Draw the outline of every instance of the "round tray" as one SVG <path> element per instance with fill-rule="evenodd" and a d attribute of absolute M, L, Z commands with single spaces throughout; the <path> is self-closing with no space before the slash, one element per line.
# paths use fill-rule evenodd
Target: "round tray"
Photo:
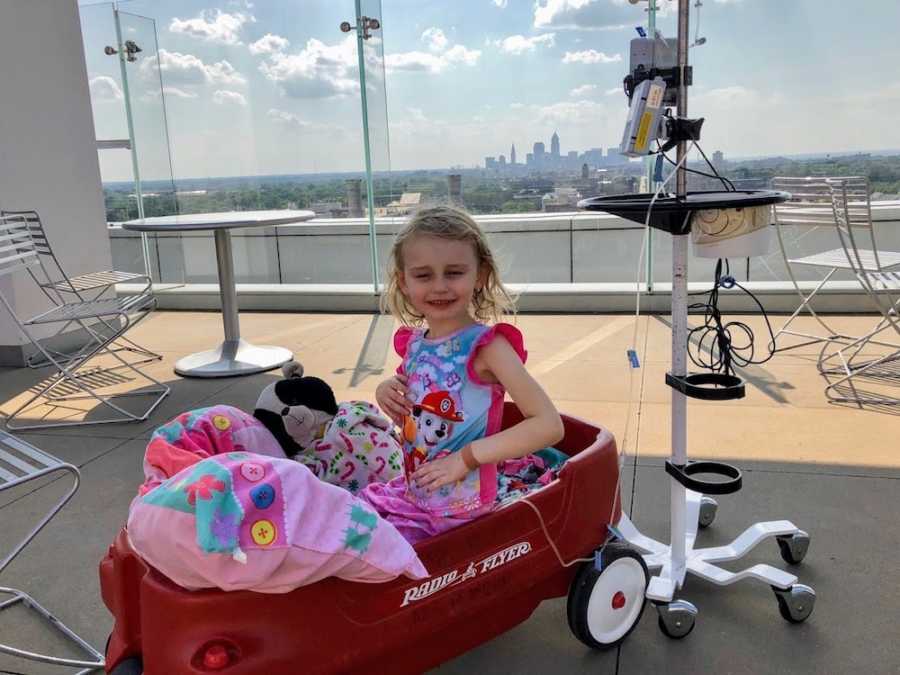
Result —
<path fill-rule="evenodd" d="M 784 202 L 791 198 L 789 193 L 770 190 L 739 190 L 735 191 L 700 191 L 687 193 L 684 197 L 670 196 L 661 196 L 654 202 L 649 223 L 651 227 L 675 234 L 687 234 L 691 228 L 691 220 L 688 216 L 694 211 L 716 209 L 738 209 L 762 206 Z M 607 212 L 641 224 L 646 222 L 648 209 L 653 198 L 653 193 L 630 194 L 587 198 L 578 202 L 578 207 L 585 210 Z"/>

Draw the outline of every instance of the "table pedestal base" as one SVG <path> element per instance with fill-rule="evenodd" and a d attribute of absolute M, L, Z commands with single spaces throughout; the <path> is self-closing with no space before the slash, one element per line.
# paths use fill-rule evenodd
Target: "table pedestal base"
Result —
<path fill-rule="evenodd" d="M 225 341 L 217 348 L 193 354 L 179 360 L 175 366 L 175 374 L 186 377 L 213 378 L 246 375 L 271 370 L 279 367 L 293 358 L 292 352 L 285 348 L 274 346 L 257 346 L 240 339 L 235 341 Z"/>

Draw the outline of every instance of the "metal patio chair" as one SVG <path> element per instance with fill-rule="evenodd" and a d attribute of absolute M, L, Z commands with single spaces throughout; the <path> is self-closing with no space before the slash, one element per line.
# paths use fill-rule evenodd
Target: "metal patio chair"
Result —
<path fill-rule="evenodd" d="M 861 389 L 857 384 L 856 379 L 865 379 L 871 383 L 900 387 L 900 345 L 874 339 L 884 332 L 892 331 L 900 339 L 900 270 L 894 260 L 900 259 L 900 252 L 861 248 L 860 244 L 869 242 L 873 230 L 867 180 L 858 178 L 836 178 L 828 180 L 831 189 L 836 228 L 843 252 L 863 290 L 881 314 L 881 318 L 868 333 L 831 350 L 827 344 L 819 358 L 820 371 L 830 380 L 825 392 L 830 401 L 853 402 L 859 405 L 900 405 L 900 389 L 897 397 Z M 877 356 L 864 353 L 865 349 L 874 345 L 880 348 L 889 347 L 888 351 Z"/>
<path fill-rule="evenodd" d="M 76 467 L 61 460 L 10 434 L 0 431 L 0 493 L 45 476 L 69 476 L 72 481 L 71 487 L 31 530 L 0 562 L 0 574 L 70 500 L 77 490 L 80 482 L 80 473 Z M 76 659 L 60 657 L 19 649 L 0 640 L 0 651 L 20 658 L 63 666 L 82 668 L 76 675 L 83 675 L 104 668 L 104 656 L 70 629 L 28 594 L 23 591 L 0 585 L 0 612 L 19 604 L 33 611 L 46 621 L 49 627 L 56 630 L 86 653 L 91 659 Z M 4 511 L 0 508 L 0 522 L 4 517 Z"/>
<path fill-rule="evenodd" d="M 865 271 L 872 272 L 900 267 L 900 252 L 880 252 L 877 247 L 870 215 L 867 215 L 866 240 L 858 250 L 859 257 L 854 261 L 849 261 L 846 249 L 842 246 L 801 256 L 789 256 L 782 229 L 789 226 L 801 225 L 826 228 L 830 233 L 836 224 L 832 199 L 833 181 L 850 181 L 860 208 L 864 208 L 866 214 L 870 214 L 870 205 L 867 179 L 863 177 L 832 178 L 828 177 L 777 177 L 772 180 L 773 189 L 791 193 L 791 200 L 774 206 L 776 233 L 788 274 L 794 288 L 801 300 L 800 304 L 775 335 L 776 340 L 783 334 L 806 338 L 805 342 L 778 349 L 784 351 L 821 342 L 853 343 L 857 337 L 844 335 L 831 328 L 823 317 L 816 313 L 811 304 L 814 297 L 836 273 L 843 271 L 855 274 L 855 262 L 861 264 Z M 825 270 L 825 277 L 809 292 L 803 290 L 795 275 L 794 267 L 810 267 Z M 820 334 L 799 332 L 790 328 L 792 322 L 804 311 L 808 312 L 825 331 Z"/>
<path fill-rule="evenodd" d="M 127 361 L 112 346 L 156 307 L 156 300 L 148 288 L 145 292 L 133 295 L 89 300 L 72 300 L 54 299 L 53 294 L 46 294 L 53 304 L 50 309 L 27 319 L 18 316 L 5 294 L 0 289 L 0 300 L 21 332 L 57 372 L 37 387 L 32 396 L 7 416 L 6 425 L 9 429 L 18 430 L 145 420 L 169 393 L 170 388 Z M 0 278 L 26 270 L 33 280 L 44 288 L 53 283 L 27 221 L 23 216 L 0 216 Z M 69 401 L 93 399 L 108 411 L 108 415 L 81 421 L 47 421 L 24 424 L 15 420 L 40 399 L 50 405 L 64 408 Z M 88 346 L 63 361 L 44 346 L 40 338 L 48 331 L 72 324 L 77 325 L 93 339 Z M 143 390 L 104 394 L 99 391 L 113 384 L 128 381 L 129 372 L 149 384 Z M 140 413 L 130 412 L 113 400 L 131 396 L 153 396 L 151 404 Z M 110 356 L 113 366 L 103 366 L 95 361 L 99 356 Z M 107 331 L 98 330 L 98 321 Z"/>
<path fill-rule="evenodd" d="M 82 301 L 91 301 L 99 299 L 117 284 L 129 282 L 145 284 L 140 293 L 149 292 L 153 283 L 148 275 L 114 270 L 106 270 L 82 274 L 74 277 L 69 277 L 56 256 L 44 229 L 39 215 L 35 210 L 18 211 L 2 210 L 0 216 L 21 217 L 27 225 L 38 252 L 44 258 L 46 271 L 53 277 L 45 280 L 37 278 L 31 270 L 28 270 L 42 291 L 54 304 L 65 303 L 65 296 Z M 143 347 L 123 336 L 112 348 L 122 352 L 130 352 L 139 356 L 138 360 L 131 362 L 135 365 L 161 360 L 162 356 Z M 59 362 L 66 362 L 75 358 L 90 346 L 89 342 L 80 348 L 68 353 L 50 350 Z M 38 368 L 50 365 L 40 352 L 28 356 L 26 363 L 30 368 Z M 53 337 L 61 334 L 68 328 L 69 324 L 59 327 Z M 114 329 L 100 318 L 108 330 Z"/>

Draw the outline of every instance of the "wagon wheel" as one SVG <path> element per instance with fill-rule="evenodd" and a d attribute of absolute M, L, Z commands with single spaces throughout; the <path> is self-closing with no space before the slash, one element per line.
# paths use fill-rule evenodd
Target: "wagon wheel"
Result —
<path fill-rule="evenodd" d="M 610 543 L 601 550 L 601 571 L 597 570 L 594 563 L 586 563 L 573 580 L 568 597 L 567 610 L 570 629 L 580 641 L 592 648 L 602 650 L 611 648 L 623 641 L 640 620 L 645 604 L 645 593 L 649 578 L 649 573 L 641 555 L 623 543 Z"/>

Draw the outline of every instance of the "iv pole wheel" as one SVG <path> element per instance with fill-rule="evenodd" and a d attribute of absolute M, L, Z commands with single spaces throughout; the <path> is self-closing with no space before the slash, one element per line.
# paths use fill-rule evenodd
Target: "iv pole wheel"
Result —
<path fill-rule="evenodd" d="M 595 563 L 586 563 L 573 580 L 568 597 L 567 608 L 569 627 L 577 639 L 593 649 L 606 650 L 616 646 L 624 640 L 639 622 L 645 606 L 645 593 L 649 580 L 649 573 L 643 558 L 637 551 L 622 543 L 609 543 L 600 552 L 601 570 L 597 570 Z"/>
<path fill-rule="evenodd" d="M 698 524 L 701 529 L 705 529 L 711 525 L 715 519 L 717 513 L 718 503 L 711 497 L 704 495 L 701 499 L 699 514 L 698 519 Z"/>
<path fill-rule="evenodd" d="M 804 558 L 809 548 L 810 540 L 809 534 L 803 531 L 798 532 L 790 535 L 781 535 L 776 537 L 782 559 L 789 564 L 799 564 Z"/>
<path fill-rule="evenodd" d="M 698 610 L 693 604 L 684 600 L 677 600 L 667 603 L 658 603 L 656 607 L 659 615 L 658 624 L 661 632 L 671 639 L 683 639 L 693 630 Z"/>
<path fill-rule="evenodd" d="M 801 623 L 809 617 L 814 609 L 816 594 L 811 587 L 801 584 L 795 584 L 786 589 L 773 588 L 778 604 L 780 614 L 787 621 L 791 623 Z"/>

